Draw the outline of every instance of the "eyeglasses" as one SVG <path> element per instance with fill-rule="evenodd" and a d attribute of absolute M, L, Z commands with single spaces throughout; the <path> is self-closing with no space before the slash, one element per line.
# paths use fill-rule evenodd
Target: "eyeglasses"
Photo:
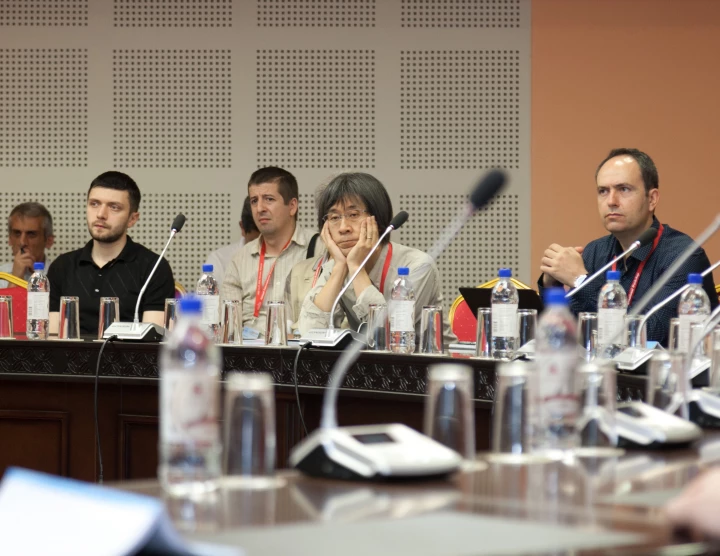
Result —
<path fill-rule="evenodd" d="M 324 221 L 328 222 L 330 226 L 337 227 L 339 226 L 343 218 L 347 221 L 352 223 L 356 223 L 360 221 L 365 214 L 370 214 L 365 210 L 354 210 L 343 214 L 337 213 L 333 213 L 325 215 Z"/>

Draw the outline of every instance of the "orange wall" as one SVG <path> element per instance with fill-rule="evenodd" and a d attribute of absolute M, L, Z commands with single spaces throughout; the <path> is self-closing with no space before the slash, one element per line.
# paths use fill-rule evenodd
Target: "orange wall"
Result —
<path fill-rule="evenodd" d="M 649 153 L 659 170 L 661 199 L 656 213 L 660 220 L 694 237 L 703 230 L 720 210 L 720 17 L 720 0 L 533 0 L 532 5 L 532 224 L 531 265 L 534 279 L 539 273 L 539 262 L 546 246 L 554 242 L 564 245 L 582 245 L 606 233 L 596 211 L 594 169 L 612 147 L 635 147 Z M 720 232 L 704 246 L 712 263 L 720 257 Z M 720 273 L 714 272 L 716 282 L 720 281 Z"/>

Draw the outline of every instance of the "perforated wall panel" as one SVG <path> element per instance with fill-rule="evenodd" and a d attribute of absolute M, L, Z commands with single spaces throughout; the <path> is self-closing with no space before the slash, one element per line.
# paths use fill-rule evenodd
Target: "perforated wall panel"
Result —
<path fill-rule="evenodd" d="M 113 55 L 113 141 L 114 165 L 119 168 L 223 168 L 231 166 L 231 87 L 230 76 L 231 56 L 229 50 L 114 50 Z"/>
<path fill-rule="evenodd" d="M 472 184 L 490 167 L 506 167 L 510 178 L 503 202 L 475 218 L 439 262 L 448 303 L 459 285 L 474 285 L 494 276 L 499 265 L 510 265 L 521 280 L 531 283 L 535 266 L 529 259 L 530 215 L 530 0 L 0 0 L 0 191 L 15 195 L 1 200 L 0 219 L 19 201 L 31 197 L 47 204 L 57 220 L 58 242 L 51 254 L 80 247 L 88 240 L 84 211 L 86 190 L 94 177 L 112 168 L 131 174 L 142 190 L 141 219 L 131 235 L 158 253 L 167 239 L 167 228 L 177 211 L 187 214 L 186 228 L 167 254 L 180 281 L 191 288 L 209 251 L 239 240 L 238 222 L 250 174 L 260 166 L 280 165 L 296 175 L 301 190 L 299 224 L 316 230 L 313 191 L 330 176 L 347 171 L 368 171 L 386 185 L 395 210 L 408 209 L 411 219 L 394 239 L 425 250 L 460 208 Z M 485 218 L 514 221 L 506 236 L 485 228 Z M 1 263 L 9 258 L 8 247 L 0 248 Z"/>
<path fill-rule="evenodd" d="M 520 267 L 521 236 L 519 195 L 505 194 L 500 196 L 471 219 L 437 262 L 443 279 L 443 295 L 447 309 L 459 294 L 459 287 L 472 287 L 496 277 L 499 268 L 511 268 L 516 276 Z M 467 195 L 430 195 L 400 195 L 400 209 L 408 211 L 412 216 L 398 234 L 401 243 L 414 246 L 427 252 L 438 238 L 438 231 L 454 218 L 467 204 Z"/>
<path fill-rule="evenodd" d="M 117 0 L 113 0 L 114 9 L 113 22 L 116 27 L 228 27 L 232 25 L 232 0 Z"/>
<path fill-rule="evenodd" d="M 520 28 L 521 8 L 521 0 L 402 0 L 401 26 L 406 27 L 471 27 L 494 28 Z"/>
<path fill-rule="evenodd" d="M 159 254 L 168 238 L 171 224 L 175 216 L 182 211 L 188 219 L 181 233 L 177 235 L 166 255 L 172 267 L 175 279 L 187 287 L 194 287 L 206 256 L 217 247 L 231 243 L 232 228 L 226 223 L 236 220 L 230 209 L 230 195 L 221 193 L 204 193 L 190 194 L 176 193 L 168 194 L 146 193 L 142 198 L 140 210 L 141 216 L 139 222 L 127 232 L 136 241 Z M 30 201 L 40 202 L 47 207 L 53 217 L 55 244 L 47 253 L 51 259 L 62 253 L 80 248 L 91 239 L 86 224 L 86 192 L 59 193 L 53 192 L 39 192 L 34 195 L 0 192 L 0 214 L 7 215 L 19 203 Z M 11 250 L 4 241 L 1 261 L 9 261 L 12 257 Z"/>
<path fill-rule="evenodd" d="M 401 169 L 441 169 L 445 170 L 501 167 L 511 169 L 520 168 L 520 53 L 516 51 L 445 51 L 404 51 L 400 53 L 401 141 Z"/>
<path fill-rule="evenodd" d="M 257 0 L 257 17 L 258 25 L 270 27 L 373 27 L 375 23 L 375 0 Z"/>
<path fill-rule="evenodd" d="M 0 49 L 0 167 L 53 167 L 86 166 L 88 159 L 88 50 L 78 49 Z"/>
<path fill-rule="evenodd" d="M 368 50 L 259 50 L 257 55 L 257 149 L 259 166 L 276 165 L 298 168 L 312 168 L 375 167 L 375 53 Z"/>
<path fill-rule="evenodd" d="M 0 26 L 87 26 L 88 22 L 88 0 L 1 0 L 0 5 Z"/>

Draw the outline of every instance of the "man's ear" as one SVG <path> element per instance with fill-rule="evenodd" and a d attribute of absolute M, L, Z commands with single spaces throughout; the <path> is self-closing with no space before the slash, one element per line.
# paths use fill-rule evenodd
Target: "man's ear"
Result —
<path fill-rule="evenodd" d="M 659 201 L 660 192 L 658 188 L 654 188 L 648 192 L 649 204 L 650 212 L 654 212 Z"/>
<path fill-rule="evenodd" d="M 134 226 L 138 221 L 140 216 L 140 212 L 133 212 L 135 213 L 131 213 L 131 214 L 128 221 L 128 226 L 127 224 L 128 229 Z"/>
<path fill-rule="evenodd" d="M 54 241 L 55 239 L 54 235 L 50 235 L 52 236 L 47 236 L 45 242 L 45 249 L 49 249 L 54 245 Z"/>
<path fill-rule="evenodd" d="M 293 198 L 289 203 L 291 216 L 295 216 L 297 214 L 298 210 L 298 200 L 297 198 Z"/>

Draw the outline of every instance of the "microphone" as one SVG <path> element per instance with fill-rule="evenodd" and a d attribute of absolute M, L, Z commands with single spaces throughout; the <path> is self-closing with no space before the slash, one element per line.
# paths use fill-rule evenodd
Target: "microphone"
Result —
<path fill-rule="evenodd" d="M 312 329 L 299 340 L 301 344 L 308 341 L 315 347 L 336 348 L 343 348 L 354 339 L 363 342 L 362 337 L 350 330 L 346 329 L 335 330 L 333 318 L 337 305 L 346 291 L 382 242 L 385 237 L 394 230 L 398 229 L 407 221 L 409 216 L 406 211 L 402 211 L 395 215 L 386 229 L 380 236 L 376 243 L 341 290 L 335 300 L 331 308 L 329 325 L 327 329 Z"/>
<path fill-rule="evenodd" d="M 133 323 L 128 323 L 116 322 L 107 327 L 103 335 L 104 340 L 114 335 L 118 340 L 141 341 L 158 341 L 162 339 L 164 335 L 164 328 L 153 323 L 140 323 L 139 314 L 140 303 L 145 292 L 154 274 L 165 254 L 172 240 L 176 234 L 180 232 L 184 225 L 186 218 L 181 212 L 174 219 L 171 226 L 170 236 L 149 275 L 139 293 L 135 308 Z"/>
<path fill-rule="evenodd" d="M 354 479 L 437 476 L 456 471 L 461 462 L 461 457 L 454 451 L 404 425 L 397 424 L 354 427 L 337 427 L 337 399 L 340 387 L 348 370 L 358 357 L 363 345 L 358 341 L 342 354 L 333 368 L 324 397 L 320 427 L 293 449 L 290 460 L 292 466 L 312 476 Z M 501 191 L 506 181 L 505 173 L 499 170 L 492 170 L 473 188 L 469 202 L 454 221 L 446 227 L 429 253 L 434 262 L 473 214 L 484 206 Z M 404 452 L 400 462 L 381 456 L 382 451 L 370 450 L 357 444 L 376 443 L 393 443 L 393 453 Z"/>
<path fill-rule="evenodd" d="M 635 242 L 633 242 L 629 248 L 606 264 L 580 284 L 579 286 L 568 292 L 565 296 L 566 298 L 570 298 L 585 287 L 587 285 L 605 272 L 609 268 L 619 260 L 640 248 L 651 243 L 656 237 L 658 230 L 651 227 L 644 231 Z"/>

